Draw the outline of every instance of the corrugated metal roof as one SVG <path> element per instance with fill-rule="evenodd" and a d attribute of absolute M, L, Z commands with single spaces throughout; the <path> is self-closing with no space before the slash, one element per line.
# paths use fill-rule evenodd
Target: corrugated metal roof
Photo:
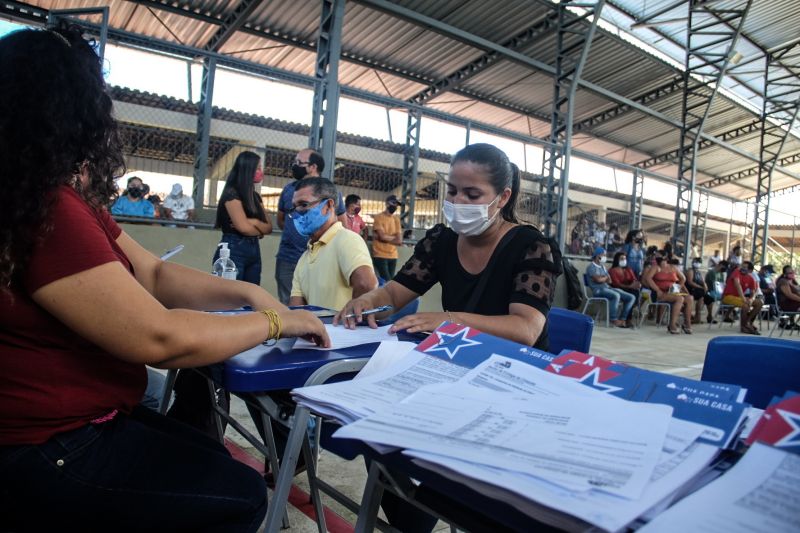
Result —
<path fill-rule="evenodd" d="M 340 71 L 342 85 L 405 100 L 487 54 L 484 50 L 424 26 L 373 8 L 367 0 L 351 0 L 346 3 Z M 427 103 L 431 108 L 540 138 L 548 136 L 553 77 L 503 57 L 459 85 L 456 90 L 438 95 Z M 220 50 L 237 58 L 313 76 L 320 11 L 319 0 L 271 0 L 262 2 Z M 49 10 L 108 5 L 111 13 L 111 26 L 158 39 L 202 48 L 217 31 L 222 21 L 239 6 L 237 0 L 180 1 L 176 0 L 33 0 L 29 3 Z M 556 7 L 545 1 L 508 0 L 399 0 L 395 3 L 499 44 L 542 22 Z M 622 97 L 635 100 L 681 75 L 673 65 L 604 30 L 599 28 L 582 78 Z M 581 132 L 582 144 L 590 133 L 597 139 L 581 145 L 601 155 L 642 160 L 679 148 L 679 129 L 636 110 L 629 110 Z M 747 18 L 740 49 L 748 57 L 797 37 L 800 17 L 795 0 L 755 1 Z M 719 136 L 758 118 L 755 113 L 719 93 L 711 109 L 704 131 Z M 716 146 L 699 151 L 699 170 L 712 176 L 752 167 L 756 163 Z M 675 0 L 608 0 L 607 18 L 623 25 L 673 4 Z M 651 30 L 630 31 L 683 62 L 679 45 L 685 40 L 685 23 L 660 27 L 661 35 Z M 576 122 L 619 107 L 619 103 L 581 86 L 574 101 Z M 555 63 L 555 33 L 551 31 L 525 43 L 518 51 L 549 65 Z M 759 106 L 758 90 L 762 77 L 756 72 L 738 72 L 725 83 Z M 646 103 L 650 108 L 678 123 L 682 118 L 682 94 L 677 91 Z M 757 132 L 726 141 L 755 155 L 760 150 Z M 736 196 L 752 196 L 752 191 L 727 184 L 725 190 L 737 191 Z M 740 4 L 742 0 L 726 0 L 713 4 L 719 7 Z M 685 4 L 664 17 L 674 18 L 687 9 Z M 794 138 L 787 143 L 786 152 L 800 146 Z M 792 182 L 792 178 L 783 176 L 774 183 Z"/>

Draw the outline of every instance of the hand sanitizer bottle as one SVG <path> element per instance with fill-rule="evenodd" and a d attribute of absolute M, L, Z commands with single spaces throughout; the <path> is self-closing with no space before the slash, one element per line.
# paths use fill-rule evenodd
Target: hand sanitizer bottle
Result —
<path fill-rule="evenodd" d="M 218 245 L 220 248 L 219 258 L 213 263 L 212 273 L 217 276 L 227 279 L 235 280 L 237 276 L 237 271 L 235 263 L 230 258 L 230 251 L 228 248 L 228 243 L 223 242 Z"/>

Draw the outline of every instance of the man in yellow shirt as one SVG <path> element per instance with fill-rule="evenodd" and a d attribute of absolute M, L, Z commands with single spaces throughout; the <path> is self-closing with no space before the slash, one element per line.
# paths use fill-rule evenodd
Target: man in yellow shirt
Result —
<path fill-rule="evenodd" d="M 395 213 L 400 203 L 396 195 L 389 195 L 386 200 L 386 207 L 385 211 L 373 217 L 373 242 L 372 249 L 375 272 L 387 282 L 395 276 L 398 254 L 397 247 L 402 244 L 402 230 L 399 217 Z"/>
<path fill-rule="evenodd" d="M 308 237 L 308 243 L 295 268 L 289 305 L 315 305 L 339 310 L 350 300 L 375 288 L 378 283 L 374 273 L 368 249 L 363 239 L 357 234 L 344 228 L 336 214 L 336 199 L 340 198 L 334 184 L 328 179 L 314 177 L 302 180 L 298 183 L 292 199 L 293 208 L 289 213 L 299 234 Z"/>

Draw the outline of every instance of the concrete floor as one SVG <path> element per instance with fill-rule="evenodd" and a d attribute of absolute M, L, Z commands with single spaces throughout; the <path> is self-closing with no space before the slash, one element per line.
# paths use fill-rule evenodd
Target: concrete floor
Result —
<path fill-rule="evenodd" d="M 594 332 L 591 350 L 593 354 L 640 367 L 696 379 L 700 379 L 707 343 L 711 338 L 722 335 L 740 335 L 737 324 L 714 325 L 710 328 L 705 324 L 695 325 L 693 334 L 670 335 L 665 328 L 647 324 L 643 328 L 634 330 L 612 328 L 608 329 L 601 325 L 597 326 Z M 363 460 L 345 461 L 329 453 L 322 452 L 319 464 L 320 476 L 355 500 L 359 501 L 366 479 L 366 472 Z M 292 532 L 311 532 L 317 530 L 314 522 L 294 506 L 288 505 Z M 232 412 L 237 419 L 254 431 L 252 423 L 243 403 L 235 398 L 232 403 Z M 246 441 L 230 428 L 225 436 L 260 461 L 264 459 Z M 350 524 L 355 524 L 355 515 L 325 496 L 324 504 Z M 295 478 L 296 487 L 307 493 L 309 484 L 304 474 Z M 440 521 L 437 531 L 450 531 L 448 526 Z M 762 329 L 766 331 L 766 321 Z"/>

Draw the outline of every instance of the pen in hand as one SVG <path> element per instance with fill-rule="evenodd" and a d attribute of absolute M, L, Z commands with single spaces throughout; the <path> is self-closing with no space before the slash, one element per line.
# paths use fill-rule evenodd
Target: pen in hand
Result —
<path fill-rule="evenodd" d="M 360 314 L 362 317 L 368 315 L 379 313 L 393 309 L 393 306 L 389 305 L 385 305 L 373 309 L 363 310 Z M 355 312 L 344 316 L 344 318 L 355 318 L 358 316 Z"/>

